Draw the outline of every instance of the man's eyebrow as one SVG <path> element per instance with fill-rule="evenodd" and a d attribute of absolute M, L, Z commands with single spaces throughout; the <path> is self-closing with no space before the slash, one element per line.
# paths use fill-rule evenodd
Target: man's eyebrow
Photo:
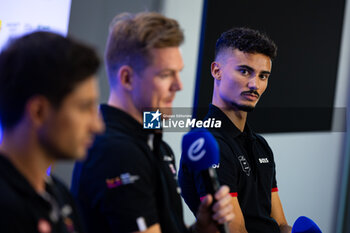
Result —
<path fill-rule="evenodd" d="M 77 100 L 78 105 L 79 104 L 90 105 L 94 105 L 98 104 L 98 99 L 96 98 L 90 99 L 90 98 L 88 99 L 81 99 Z"/>
<path fill-rule="evenodd" d="M 168 68 L 167 68 L 165 69 L 160 70 L 156 73 L 160 74 L 161 73 L 170 72 L 174 73 L 178 71 L 176 69 Z M 178 69 L 179 72 L 183 71 L 184 67 L 183 65 L 179 71 Z"/>
<path fill-rule="evenodd" d="M 252 72 L 256 71 L 251 67 L 246 65 L 240 65 L 236 67 L 241 68 L 242 68 L 246 69 L 251 72 Z M 270 76 L 271 72 L 269 71 L 262 71 L 259 73 L 264 74 L 269 74 Z"/>
<path fill-rule="evenodd" d="M 255 70 L 251 67 L 246 65 L 240 65 L 236 67 L 239 68 L 243 68 L 248 70 L 252 72 Z"/>
<path fill-rule="evenodd" d="M 172 69 L 161 69 L 163 70 L 159 70 L 157 73 L 157 74 L 168 73 L 173 73 L 176 71 Z"/>
<path fill-rule="evenodd" d="M 269 74 L 270 76 L 271 72 L 267 71 L 262 71 L 259 73 L 264 74 Z"/>

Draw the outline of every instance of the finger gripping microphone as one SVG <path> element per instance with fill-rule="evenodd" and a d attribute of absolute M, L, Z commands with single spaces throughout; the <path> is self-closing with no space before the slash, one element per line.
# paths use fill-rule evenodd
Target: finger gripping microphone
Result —
<path fill-rule="evenodd" d="M 304 216 L 300 216 L 295 222 L 293 225 L 292 232 L 293 233 L 322 233 L 322 232 L 319 227 L 318 227 L 314 221 Z"/>
<path fill-rule="evenodd" d="M 204 129 L 196 129 L 191 131 L 185 135 L 182 140 L 182 147 L 183 161 L 187 166 L 193 170 L 200 171 L 201 175 L 205 188 L 206 192 L 212 195 L 215 203 L 214 194 L 219 190 L 220 186 L 216 171 L 212 166 L 218 164 L 220 159 L 219 155 L 219 147 L 217 142 L 212 134 L 208 130 Z M 228 225 L 227 223 L 219 225 L 219 229 L 220 233 L 229 233 Z"/>

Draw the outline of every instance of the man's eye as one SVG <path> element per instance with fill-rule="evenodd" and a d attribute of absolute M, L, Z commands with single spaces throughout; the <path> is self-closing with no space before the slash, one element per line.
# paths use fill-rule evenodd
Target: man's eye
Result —
<path fill-rule="evenodd" d="M 263 79 L 268 79 L 269 77 L 269 75 L 265 74 L 260 75 L 260 78 Z"/>
<path fill-rule="evenodd" d="M 245 69 L 240 69 L 239 71 L 241 74 L 247 76 L 245 75 L 249 75 L 249 71 Z"/>
<path fill-rule="evenodd" d="M 82 103 L 79 105 L 79 109 L 82 111 L 91 111 L 94 107 L 94 105 L 90 103 Z"/>
<path fill-rule="evenodd" d="M 81 111 L 89 111 L 90 109 L 91 108 L 87 105 L 81 105 L 80 108 Z"/>
<path fill-rule="evenodd" d="M 172 76 L 172 74 L 170 73 L 163 73 L 159 75 L 161 79 L 162 78 L 167 78 Z"/>

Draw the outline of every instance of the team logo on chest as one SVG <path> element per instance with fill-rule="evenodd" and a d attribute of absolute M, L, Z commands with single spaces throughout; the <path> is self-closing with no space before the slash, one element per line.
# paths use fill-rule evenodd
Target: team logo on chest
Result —
<path fill-rule="evenodd" d="M 119 176 L 114 178 L 112 178 L 106 179 L 106 183 L 108 188 L 110 189 L 115 188 L 122 185 L 132 184 L 136 181 L 140 179 L 140 177 L 136 175 L 132 175 L 129 173 L 124 173 Z"/>
<path fill-rule="evenodd" d="M 238 159 L 241 165 L 243 172 L 245 172 L 247 176 L 250 176 L 251 169 L 248 162 L 244 156 L 239 156 Z"/>
<path fill-rule="evenodd" d="M 265 163 L 269 163 L 269 162 L 268 158 L 259 158 L 259 163 L 262 163 L 260 164 Z"/>

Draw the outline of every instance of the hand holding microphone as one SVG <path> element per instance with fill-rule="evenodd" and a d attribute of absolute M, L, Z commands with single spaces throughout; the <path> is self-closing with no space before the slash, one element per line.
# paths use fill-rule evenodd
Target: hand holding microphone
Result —
<path fill-rule="evenodd" d="M 212 165 L 219 163 L 219 147 L 213 135 L 207 129 L 196 129 L 183 136 L 182 145 L 183 162 L 187 164 L 188 167 L 201 172 L 202 179 L 207 193 L 211 194 L 211 196 L 206 196 L 202 201 L 197 216 L 197 224 L 209 225 L 201 228 L 206 228 L 206 232 L 212 232 L 209 227 L 210 223 L 213 223 L 211 216 L 219 223 L 224 223 L 219 225 L 219 229 L 220 233 L 229 233 L 228 221 L 232 220 L 234 216 L 233 214 L 231 197 L 229 194 L 229 188 L 226 186 L 220 187 L 216 172 Z M 212 209 L 214 213 L 213 215 L 209 207 L 213 200 Z M 212 226 L 217 224 L 211 224 Z"/>

